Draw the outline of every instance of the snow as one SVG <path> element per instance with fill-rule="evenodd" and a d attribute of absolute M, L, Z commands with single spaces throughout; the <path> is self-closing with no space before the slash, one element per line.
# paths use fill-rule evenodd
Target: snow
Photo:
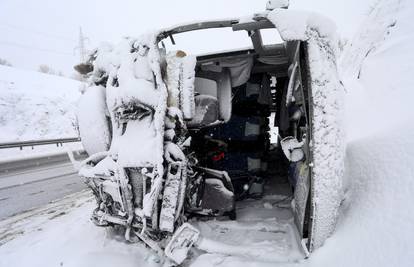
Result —
<path fill-rule="evenodd" d="M 200 230 L 203 239 L 199 245 L 200 248 L 209 252 L 200 256 L 193 262 L 191 266 L 210 266 L 214 265 L 227 266 L 240 266 L 240 261 L 247 262 L 253 262 L 258 266 L 262 266 L 269 262 L 274 266 L 278 263 L 293 263 L 305 258 L 299 245 L 297 231 L 293 221 L 293 215 L 289 209 L 289 198 L 279 195 L 269 195 L 262 200 L 249 200 L 241 202 L 237 207 L 238 217 L 237 221 L 220 221 L 216 220 L 203 222 L 196 222 L 193 225 Z"/>
<path fill-rule="evenodd" d="M 316 31 L 310 31 L 310 35 L 308 43 L 308 48 L 313 104 L 312 110 L 313 116 L 312 125 L 313 133 L 311 147 L 313 151 L 312 165 L 313 182 L 311 186 L 311 193 L 313 196 L 311 206 L 311 214 L 315 219 L 312 228 L 312 243 L 313 248 L 321 247 L 324 242 L 334 231 L 338 215 L 338 209 L 342 200 L 342 182 L 344 170 L 344 157 L 345 147 L 343 117 L 343 107 L 344 89 L 339 80 L 335 56 L 335 46 L 327 39 L 323 37 Z"/>
<path fill-rule="evenodd" d="M 284 153 L 284 154 L 289 161 L 293 162 L 297 162 L 301 161 L 304 157 L 304 153 L 302 149 L 304 142 L 299 142 L 296 138 L 288 136 L 282 140 L 281 140 L 280 144 Z"/>
<path fill-rule="evenodd" d="M 154 77 L 151 71 L 150 63 L 147 57 L 148 51 L 141 45 L 139 49 L 136 53 L 130 53 L 133 41 L 126 39 L 115 47 L 116 48 L 107 55 L 100 51 L 103 59 L 101 59 L 99 54 L 97 58 L 98 61 L 95 65 L 97 69 L 102 68 L 109 75 L 106 92 L 108 109 L 111 111 L 123 103 L 127 103 L 134 99 L 137 99 L 141 102 L 152 107 L 157 106 L 159 99 L 159 93 L 154 88 Z M 104 61 L 106 57 L 110 58 L 110 61 L 101 64 L 100 60 Z M 104 68 L 100 66 L 104 64 Z"/>
<path fill-rule="evenodd" d="M 103 152 L 108 150 L 110 145 L 111 135 L 109 127 L 109 123 L 107 117 L 108 112 L 106 104 L 105 88 L 101 86 L 94 86 L 88 88 L 80 98 L 78 105 L 77 116 L 80 136 L 83 142 L 85 149 L 89 155 L 92 155 L 99 152 Z"/>
<path fill-rule="evenodd" d="M 278 8 L 288 8 L 289 6 L 289 0 L 268 0 L 266 4 L 266 9 L 268 10 L 272 10 Z"/>
<path fill-rule="evenodd" d="M 94 199 L 89 191 L 84 191 L 66 197 L 44 207 L 23 213 L 0 222 L 0 266 L 74 266 L 162 266 L 163 262 L 149 249 L 140 243 L 132 244 L 125 241 L 123 235 L 109 229 L 97 227 L 89 220 L 90 211 L 95 207 Z M 293 215 L 288 208 L 289 200 L 282 196 L 272 195 L 263 200 L 251 200 L 238 207 L 239 218 L 237 222 L 231 221 L 219 221 L 197 222 L 193 224 L 206 239 L 202 248 L 215 252 L 201 255 L 202 251 L 192 250 L 193 257 L 188 261 L 184 262 L 183 266 L 211 266 L 211 262 L 221 261 L 224 263 L 241 260 L 237 257 L 229 257 L 221 255 L 220 249 L 232 250 L 233 254 L 237 255 L 246 261 L 252 261 L 251 256 L 262 257 L 264 261 L 279 261 L 286 262 L 286 258 L 293 262 L 304 258 L 297 241 L 298 237 L 293 221 Z M 265 208 L 264 203 L 272 204 L 272 209 Z"/>
<path fill-rule="evenodd" d="M 75 128 L 76 122 L 75 110 L 77 101 L 80 95 L 79 88 L 82 84 L 77 81 L 57 76 L 30 71 L 23 70 L 11 67 L 0 66 L 0 142 L 6 142 L 32 140 L 63 138 L 67 137 L 70 138 L 79 136 Z"/>
<path fill-rule="evenodd" d="M 93 155 L 84 160 L 80 165 L 79 176 L 84 177 L 94 177 L 96 173 L 103 174 L 101 175 L 111 176 L 111 172 L 114 173 L 116 169 L 116 164 L 112 158 L 111 157 L 107 157 L 108 153 L 109 152 L 101 152 Z M 89 162 L 93 162 L 94 163 L 98 162 L 93 168 L 85 164 Z"/>
<path fill-rule="evenodd" d="M 1 159 L 0 162 L 7 162 L 18 161 L 36 158 L 41 157 L 39 158 L 47 157 L 52 155 L 68 153 L 66 152 L 71 151 L 83 151 L 84 149 L 80 141 L 75 143 L 65 143 L 61 145 L 63 146 L 58 146 L 55 144 L 30 147 L 25 147 L 21 149 L 20 148 L 0 149 L 0 155 Z"/>
<path fill-rule="evenodd" d="M 344 170 L 343 166 L 345 149 L 342 117 L 344 90 L 337 73 L 337 65 L 336 58 L 338 50 L 338 42 L 335 24 L 329 19 L 316 13 L 296 10 L 276 9 L 269 12 L 267 17 L 277 28 L 284 41 L 299 40 L 306 41 L 307 45 L 308 60 L 310 68 L 309 74 L 312 91 L 313 106 L 311 112 L 313 133 L 311 142 L 312 158 L 310 164 L 313 180 L 311 187 L 312 202 L 311 207 L 311 212 L 313 219 L 312 227 L 311 250 L 321 247 L 326 239 L 334 232 L 338 216 L 339 207 L 342 200 L 342 182 Z M 293 88 L 292 75 L 289 85 L 287 101 L 289 101 L 291 92 Z M 297 65 L 293 65 L 292 70 L 296 74 Z"/>
<path fill-rule="evenodd" d="M 115 46 L 108 44 L 102 44 L 97 51 L 97 56 L 94 62 L 94 72 L 90 80 L 91 84 L 99 80 L 103 73 L 108 76 L 105 93 L 106 97 L 106 103 L 113 126 L 113 137 L 110 150 L 112 154 L 118 154 L 118 162 L 123 166 L 145 166 L 158 165 L 161 172 L 163 132 L 162 127 L 165 111 L 161 104 L 163 97 L 163 83 L 160 79 L 159 55 L 154 54 L 153 41 L 151 36 L 144 35 L 137 39 L 126 38 Z M 127 108 L 132 103 L 139 103 L 155 110 L 155 113 L 140 120 L 129 120 L 124 130 L 116 111 L 121 112 Z M 86 90 L 94 90 L 92 86 Z M 100 113 L 105 113 L 103 107 Z"/>
<path fill-rule="evenodd" d="M 297 264 L 299 266 L 411 266 L 414 258 L 412 241 L 414 237 L 412 226 L 414 219 L 413 201 L 414 183 L 412 178 L 414 171 L 412 163 L 414 159 L 413 126 L 414 111 L 409 103 L 413 97 L 412 85 L 414 81 L 411 73 L 414 68 L 412 46 L 414 34 L 412 24 L 412 15 L 414 11 L 414 3 L 407 1 L 382 0 L 377 4 L 372 14 L 384 14 L 370 18 L 361 26 L 360 31 L 365 34 L 357 35 L 345 52 L 341 67 L 345 69 L 354 67 L 345 64 L 356 64 L 356 70 L 361 67 L 361 76 L 358 81 L 355 74 L 342 76 L 346 87 L 346 114 L 347 146 L 344 187 L 346 191 L 345 198 L 340 210 L 340 218 L 335 232 L 327 241 L 324 246 L 315 251 L 308 260 Z M 213 255 L 204 255 L 195 262 L 202 266 L 218 265 L 223 266 L 267 266 L 266 264 L 235 257 L 217 257 Z M 366 43 L 373 43 L 375 48 L 362 63 L 356 60 L 346 61 L 354 53 L 360 53 L 366 57 Z M 383 27 L 388 25 L 380 21 L 393 21 L 397 24 L 384 37 L 377 38 L 378 34 L 387 33 Z"/>
<path fill-rule="evenodd" d="M 149 266 L 160 266 L 155 263 L 156 259 L 143 245 L 138 244 L 132 245 L 122 240 L 120 236 L 113 232 L 95 226 L 89 219 L 90 212 L 95 206 L 94 200 L 88 191 L 74 194 L 42 208 L 27 212 L 0 222 L 0 266 L 71 266 L 75 267 L 88 266 L 136 266 L 142 264 Z"/>
<path fill-rule="evenodd" d="M 166 81 L 169 94 L 168 99 L 168 106 L 180 108 L 183 114 L 184 119 L 191 120 L 195 114 L 194 86 L 196 58 L 193 56 L 188 56 L 182 51 L 171 51 L 166 58 L 167 66 Z"/>
<path fill-rule="evenodd" d="M 383 0 L 377 3 L 344 53 L 341 65 L 343 70 L 361 70 L 360 79 L 355 71 L 345 72 L 343 79 L 347 90 L 346 125 L 348 137 L 344 186 L 346 190 L 345 199 L 341 209 L 341 215 L 336 232 L 326 243 L 324 247 L 316 251 L 310 258 L 309 265 L 314 266 L 411 266 L 414 259 L 414 251 L 412 243 L 414 236 L 412 228 L 414 217 L 413 199 L 414 185 L 413 174 L 414 150 L 413 135 L 414 110 L 410 101 L 414 96 L 412 85 L 414 81 L 412 74 L 414 67 L 412 45 L 414 38 L 413 23 L 414 5 L 413 1 Z M 396 22 L 395 26 L 389 27 L 388 21 Z M 347 60 L 350 58 L 363 58 L 362 62 L 358 60 Z M 368 50 L 372 51 L 367 55 Z"/>
<path fill-rule="evenodd" d="M 182 79 L 182 86 L 180 98 L 181 105 L 180 109 L 182 110 L 184 119 L 192 119 L 195 114 L 195 101 L 194 97 L 195 93 L 194 84 L 195 80 L 195 76 L 196 56 L 187 56 L 183 58 L 182 73 L 181 75 Z"/>
<path fill-rule="evenodd" d="M 283 40 L 287 41 L 294 40 L 302 40 L 304 41 L 309 39 L 308 30 L 316 30 L 321 37 L 326 37 L 327 39 L 335 41 L 336 37 L 336 28 L 335 23 L 328 18 L 318 13 L 299 10 L 281 9 L 276 9 L 269 12 L 267 16 L 270 21 L 274 24 Z"/>
<path fill-rule="evenodd" d="M 351 183 L 343 210 L 342 219 L 334 236 L 327 242 L 326 246 L 314 255 L 313 263 L 328 266 L 327 262 L 335 258 L 338 266 L 411 266 L 414 258 L 412 241 L 414 237 L 412 226 L 414 219 L 414 209 L 412 205 L 413 199 L 412 194 L 414 187 L 412 176 L 414 169 L 412 165 L 414 158 L 413 148 L 414 144 L 413 140 L 414 130 L 412 126 L 406 127 L 404 123 L 404 132 L 395 133 L 394 131 L 385 132 L 368 137 L 359 139 L 348 144 L 347 155 L 347 176 Z M 390 134 L 396 139 L 390 142 Z M 346 250 L 346 255 L 342 254 Z"/>
<path fill-rule="evenodd" d="M 179 101 L 180 101 L 179 97 L 180 91 L 179 93 L 180 85 L 180 74 L 182 65 L 181 58 L 177 56 L 179 52 L 170 52 L 166 57 L 167 70 L 166 71 L 166 81 L 168 92 L 168 106 L 179 108 Z"/>
<path fill-rule="evenodd" d="M 271 210 L 267 203 L 273 203 L 270 199 L 248 203 L 238 211 L 239 218 L 237 222 L 210 221 L 194 224 L 203 231 L 202 235 L 225 242 L 229 245 L 252 241 L 250 253 L 260 252 L 265 254 L 226 256 L 216 253 L 208 253 L 200 255 L 195 250 L 192 261 L 186 264 L 196 266 L 411 266 L 414 261 L 414 251 L 412 243 L 414 236 L 412 228 L 414 220 L 413 196 L 414 188 L 414 141 L 414 110 L 411 103 L 414 95 L 412 90 L 414 62 L 412 46 L 414 36 L 412 18 L 414 7 L 413 1 L 383 0 L 377 3 L 353 41 L 346 47 L 340 66 L 344 70 L 342 79 L 346 89 L 346 117 L 347 143 L 344 186 L 345 198 L 339 209 L 340 215 L 336 230 L 323 246 L 312 253 L 309 259 L 300 261 L 300 251 L 294 236 L 285 231 L 286 235 L 278 232 L 294 227 L 289 209 L 279 207 L 275 204 Z M 43 210 L 32 211 L 0 223 L 0 242 L 8 241 L 0 246 L 0 266 L 6 266 L 159 266 L 158 258 L 141 245 L 127 244 L 114 234 L 94 225 L 87 219 L 94 206 L 88 194 L 84 193 L 51 205 Z M 260 262 L 257 255 L 288 258 L 294 261 L 288 263 Z M 279 221 L 269 217 L 277 209 Z M 291 34 L 299 36 L 306 32 L 302 29 Z M 395 21 L 396 25 L 389 27 L 387 21 Z M 313 53 L 318 53 L 318 47 L 313 46 Z M 283 241 L 287 246 L 278 247 Z M 67 214 L 60 213 L 68 208 Z M 259 231 L 264 224 L 264 232 Z M 292 250 L 286 250 L 289 245 Z"/>
<path fill-rule="evenodd" d="M 365 59 L 371 52 L 375 52 L 379 47 L 383 45 L 383 41 L 387 36 L 396 23 L 396 16 L 401 7 L 398 1 L 390 1 L 388 2 L 378 2 L 370 12 L 363 22 L 364 27 L 359 28 L 353 39 L 351 41 L 347 46 L 342 56 L 342 67 L 344 68 L 342 71 L 345 76 L 356 77 L 359 73 Z"/>
<path fill-rule="evenodd" d="M 349 89 L 347 103 L 349 103 L 346 119 L 347 127 L 347 138 L 351 141 L 359 137 L 368 136 L 388 129 L 393 126 L 397 130 L 402 120 L 412 121 L 413 115 L 412 100 L 413 95 L 411 86 L 414 82 L 412 74 L 414 55 L 411 51 L 414 38 L 412 23 L 409 11 L 413 11 L 412 4 L 408 1 L 390 0 L 379 2 L 369 15 L 351 43 L 346 47 L 342 57 L 342 67 L 344 74 L 344 83 Z M 352 120 L 356 116 L 359 120 Z"/>
<path fill-rule="evenodd" d="M 294 62 L 296 63 L 292 66 L 290 67 L 292 68 L 291 71 L 289 71 L 291 74 L 288 85 L 286 100 L 286 103 L 284 103 L 287 107 L 292 101 L 293 94 L 295 83 L 296 79 L 297 81 L 298 69 L 298 62 Z"/>
<path fill-rule="evenodd" d="M 133 167 L 149 167 L 153 169 L 150 193 L 146 193 L 143 200 L 143 213 L 150 217 L 161 192 L 163 171 L 164 142 L 164 121 L 166 113 L 167 90 L 161 75 L 161 68 L 162 62 L 160 51 L 156 45 L 156 36 L 152 34 L 144 34 L 137 38 L 125 38 L 115 46 L 108 44 L 101 45 L 92 55 L 96 59 L 92 61 L 95 69 L 89 79 L 89 83 L 91 88 L 100 83 L 105 83 L 106 102 L 112 125 L 112 140 L 108 156 L 117 159 L 116 173 L 123 172 L 124 168 Z M 87 170 L 89 174 L 95 170 Z"/>
<path fill-rule="evenodd" d="M 182 176 L 181 178 L 181 172 L 180 170 L 175 174 L 171 174 L 170 171 L 167 177 L 163 193 L 163 198 L 161 210 L 160 215 L 160 219 L 159 228 L 163 231 L 167 231 L 173 234 L 174 230 L 174 225 L 175 221 L 179 195 Z"/>

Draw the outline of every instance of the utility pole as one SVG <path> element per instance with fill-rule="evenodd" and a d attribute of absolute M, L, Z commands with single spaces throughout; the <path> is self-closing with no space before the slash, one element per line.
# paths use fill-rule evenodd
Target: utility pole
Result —
<path fill-rule="evenodd" d="M 79 63 L 85 63 L 87 54 L 87 52 L 85 48 L 85 41 L 87 41 L 90 39 L 83 35 L 82 29 L 83 28 L 79 27 L 79 36 L 78 45 L 79 46 L 75 47 L 74 51 L 79 50 Z M 82 94 L 85 92 L 86 88 L 85 77 L 82 75 L 80 75 L 80 81 L 82 82 L 79 89 Z"/>
<path fill-rule="evenodd" d="M 78 45 L 75 49 L 75 50 L 79 50 L 80 62 L 85 62 L 86 58 L 86 52 L 85 45 L 85 41 L 89 40 L 89 38 L 88 38 L 83 35 L 82 29 L 83 28 L 79 27 L 79 41 Z"/>

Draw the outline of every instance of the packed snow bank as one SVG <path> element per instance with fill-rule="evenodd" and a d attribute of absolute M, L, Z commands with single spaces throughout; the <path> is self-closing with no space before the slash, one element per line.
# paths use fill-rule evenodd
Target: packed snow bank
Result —
<path fill-rule="evenodd" d="M 61 77 L 36 72 L 17 69 L 12 67 L 0 66 L 0 142 L 6 142 L 22 140 L 32 140 L 56 138 L 74 137 L 78 135 L 75 129 L 76 120 L 75 115 L 76 103 L 80 95 L 78 88 L 81 84 L 77 81 Z"/>
<path fill-rule="evenodd" d="M 392 128 L 401 130 L 397 124 L 405 120 L 414 120 L 414 111 L 412 107 L 414 76 L 412 75 L 414 68 L 414 54 L 412 50 L 414 39 L 413 17 L 414 11 L 414 4 L 407 0 L 384 0 L 377 3 L 368 16 L 363 25 L 343 54 L 341 66 L 344 74 L 344 81 L 348 90 L 347 127 L 348 139 L 352 140 Z"/>
<path fill-rule="evenodd" d="M 335 233 L 328 241 L 325 246 L 313 254 L 310 261 L 312 266 L 411 266 L 414 261 L 414 248 L 412 242 L 414 238 L 414 233 L 412 229 L 414 220 L 413 194 L 414 190 L 413 168 L 414 156 L 414 127 L 403 123 L 399 127 L 405 131 L 390 131 L 360 139 L 349 143 L 347 153 L 347 175 L 351 184 L 340 222 Z"/>
<path fill-rule="evenodd" d="M 346 177 L 347 193 L 342 208 L 341 218 L 335 233 L 326 243 L 324 247 L 315 252 L 308 261 L 311 266 L 411 266 L 414 261 L 414 232 L 412 228 L 414 221 L 413 195 L 414 191 L 414 110 L 411 103 L 414 96 L 413 86 L 414 55 L 412 48 L 414 37 L 413 19 L 414 5 L 413 1 L 384 0 L 377 3 L 352 42 L 345 52 L 342 64 L 347 92 L 347 120 L 348 142 L 346 160 Z"/>

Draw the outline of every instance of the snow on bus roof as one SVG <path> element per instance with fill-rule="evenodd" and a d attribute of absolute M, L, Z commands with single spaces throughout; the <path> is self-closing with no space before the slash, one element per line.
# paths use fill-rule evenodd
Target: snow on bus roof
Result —
<path fill-rule="evenodd" d="M 308 38 L 308 29 L 315 29 L 322 37 L 326 37 L 331 40 L 336 40 L 336 26 L 334 22 L 325 16 L 319 14 L 314 12 L 310 12 L 301 10 L 281 9 L 276 9 L 269 12 L 267 17 L 275 26 L 278 30 L 283 40 L 288 41 L 295 40 L 299 40 L 306 41 Z"/>

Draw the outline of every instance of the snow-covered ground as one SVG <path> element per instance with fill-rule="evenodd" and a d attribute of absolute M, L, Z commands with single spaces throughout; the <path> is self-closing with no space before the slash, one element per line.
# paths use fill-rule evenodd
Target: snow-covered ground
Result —
<path fill-rule="evenodd" d="M 411 204 L 414 200 L 414 110 L 411 103 L 414 93 L 412 89 L 414 82 L 414 53 L 412 49 L 414 38 L 413 18 L 414 2 L 407 0 L 381 0 L 374 6 L 352 41 L 345 47 L 340 64 L 344 83 L 347 91 L 346 122 L 348 137 L 346 164 L 346 197 L 341 207 L 341 217 L 334 235 L 307 260 L 280 264 L 260 262 L 257 257 L 229 257 L 212 254 L 195 255 L 189 264 L 196 266 L 396 266 L 412 266 L 414 259 L 414 230 L 414 208 Z M 89 193 L 81 192 L 45 207 L 0 222 L 0 266 L 159 266 L 158 258 L 141 245 L 127 244 L 113 232 L 94 226 L 88 219 L 94 204 Z M 290 213 L 275 205 L 264 204 L 271 201 L 266 199 L 260 202 L 252 202 L 240 207 L 251 213 L 241 213 L 238 223 L 229 227 L 227 222 L 205 222 L 196 224 L 205 235 L 229 242 L 240 242 L 253 241 L 265 254 L 280 255 L 293 260 L 298 258 L 299 250 L 292 241 L 294 236 L 289 233 Z M 280 209 L 286 221 L 273 221 L 266 212 L 271 209 Z M 259 228 L 253 217 L 266 219 Z M 260 239 L 265 228 L 266 239 Z M 275 246 L 276 241 L 284 246 Z M 238 232 L 241 227 L 247 231 Z"/>
<path fill-rule="evenodd" d="M 125 242 L 123 237 L 108 229 L 96 227 L 89 219 L 90 213 L 96 204 L 89 191 L 84 191 L 64 198 L 45 207 L 24 213 L 0 222 L 0 266 L 71 266 L 75 267 L 88 266 L 132 266 L 158 266 L 162 264 L 154 253 L 140 244 L 129 244 Z M 262 200 L 254 201 L 247 201 L 238 207 L 238 221 L 219 221 L 197 222 L 194 225 L 201 230 L 202 236 L 231 245 L 241 245 L 239 255 L 246 254 L 244 260 L 251 260 L 253 255 L 266 261 L 279 262 L 284 262 L 288 259 L 292 261 L 302 259 L 304 255 L 298 245 L 292 214 L 289 208 L 290 203 L 288 198 L 282 196 L 272 195 Z M 227 257 L 216 254 L 205 254 L 199 257 L 200 252 L 194 251 L 192 259 L 183 265 L 208 266 L 228 260 Z M 240 262 L 240 257 L 234 259 Z M 278 220 L 274 219 L 276 213 Z"/>
<path fill-rule="evenodd" d="M 0 142 L 6 142 L 32 140 L 72 137 L 78 136 L 75 126 L 76 122 L 75 113 L 76 104 L 80 94 L 79 88 L 82 84 L 78 81 L 66 78 L 32 71 L 23 70 L 12 67 L 0 66 Z"/>

